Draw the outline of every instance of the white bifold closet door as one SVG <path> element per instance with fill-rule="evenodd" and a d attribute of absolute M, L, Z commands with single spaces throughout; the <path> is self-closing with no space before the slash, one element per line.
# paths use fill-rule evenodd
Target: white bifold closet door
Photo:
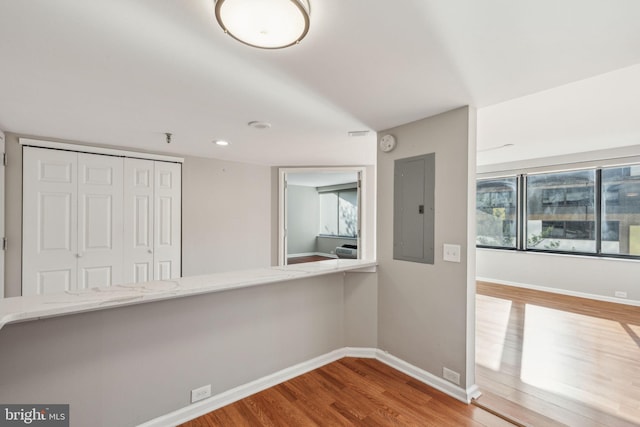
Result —
<path fill-rule="evenodd" d="M 124 232 L 124 283 L 137 283 L 153 280 L 154 220 L 154 161 L 128 158 L 125 161 L 124 178 L 125 182 L 124 199 L 124 209 L 126 218 Z"/>
<path fill-rule="evenodd" d="M 181 273 L 181 164 L 169 162 L 23 146 L 23 233 L 22 294 L 28 295 L 77 290 L 121 284 L 178 278 Z"/>
<path fill-rule="evenodd" d="M 124 283 L 135 283 L 153 280 L 164 280 L 180 277 L 181 267 L 181 165 L 176 163 L 126 158 L 124 173 L 124 207 L 125 217 L 124 240 Z"/>
<path fill-rule="evenodd" d="M 122 269 L 123 237 L 123 208 L 122 204 L 123 180 L 123 158 L 110 156 L 79 153 L 78 160 L 78 288 L 83 289 L 119 284 L 123 282 Z"/>
<path fill-rule="evenodd" d="M 156 161 L 154 175 L 155 186 L 154 191 L 155 200 L 154 213 L 154 280 L 164 280 L 180 277 L 181 267 L 181 164 Z"/>
<path fill-rule="evenodd" d="M 108 286 L 122 282 L 122 249 L 123 225 L 122 202 L 122 178 L 123 158 L 30 147 L 23 147 L 23 295 L 41 294 L 62 291 L 70 291 L 98 286 Z"/>

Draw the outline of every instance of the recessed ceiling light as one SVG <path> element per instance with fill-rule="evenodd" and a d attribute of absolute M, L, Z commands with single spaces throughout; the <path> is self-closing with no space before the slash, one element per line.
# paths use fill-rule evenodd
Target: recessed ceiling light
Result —
<path fill-rule="evenodd" d="M 229 142 L 224 140 L 215 140 L 213 141 L 216 145 L 221 146 L 228 146 L 229 144 Z"/>
<path fill-rule="evenodd" d="M 263 121 L 251 121 L 248 123 L 248 127 L 249 126 L 256 129 L 267 129 L 272 127 L 271 123 Z"/>

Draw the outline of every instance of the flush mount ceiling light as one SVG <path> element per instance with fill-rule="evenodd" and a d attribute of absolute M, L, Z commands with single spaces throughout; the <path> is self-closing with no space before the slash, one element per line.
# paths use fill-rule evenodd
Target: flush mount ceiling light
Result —
<path fill-rule="evenodd" d="M 230 143 L 225 140 L 215 140 L 213 141 L 216 145 L 221 146 L 228 146 L 229 144 Z"/>
<path fill-rule="evenodd" d="M 217 21 L 226 33 L 237 40 L 252 47 L 267 49 L 280 49 L 299 43 L 307 34 L 309 27 L 309 16 L 310 8 L 308 0 L 215 0 L 215 13 Z"/>

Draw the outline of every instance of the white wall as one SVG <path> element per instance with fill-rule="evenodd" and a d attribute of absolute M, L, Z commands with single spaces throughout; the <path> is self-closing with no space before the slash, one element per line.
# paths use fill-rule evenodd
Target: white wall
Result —
<path fill-rule="evenodd" d="M 5 168 L 3 164 L 0 164 L 0 240 L 5 236 Z M 5 257 L 5 253 L 3 249 L 0 249 L 0 298 L 3 298 L 5 293 L 4 286 Z M 5 134 L 0 129 L 0 159 L 5 152 Z"/>
<path fill-rule="evenodd" d="M 183 166 L 182 212 L 183 276 L 194 275 L 267 266 L 271 265 L 271 194 L 270 167 L 218 160 L 192 157 L 186 157 Z"/>
<path fill-rule="evenodd" d="M 627 291 L 627 299 L 621 302 L 640 303 L 640 261 L 567 255 L 507 251 L 478 248 L 476 272 L 477 279 L 523 286 L 549 288 L 549 290 L 564 293 L 577 293 L 592 297 L 604 299 L 613 298 L 615 291 Z M 485 165 L 478 168 L 478 172 L 482 172 L 482 176 L 494 176 L 507 173 L 518 173 L 524 171 L 549 171 L 580 167 L 596 167 L 608 164 L 619 164 L 631 161 L 640 163 L 640 146 L 635 146 L 573 154 L 569 155 L 492 165 Z"/>
<path fill-rule="evenodd" d="M 319 196 L 315 187 L 288 185 L 287 190 L 287 251 L 289 255 L 294 254 L 299 254 L 312 253 L 316 252 L 316 238 L 318 234 L 319 226 Z"/>
<path fill-rule="evenodd" d="M 505 251 L 477 248 L 477 266 L 476 273 L 479 280 L 483 280 L 506 284 L 511 284 L 528 287 L 542 287 L 554 291 L 584 294 L 584 296 L 613 298 L 615 291 L 626 291 L 629 299 L 640 303 L 640 262 L 632 260 L 609 259 L 578 256 L 523 252 Z"/>
<path fill-rule="evenodd" d="M 374 273 L 367 273 L 349 272 L 344 279 L 344 308 L 345 342 L 347 346 L 353 347 L 378 348 L 378 275 Z"/>
<path fill-rule="evenodd" d="M 439 115 L 380 132 L 379 135 L 390 133 L 396 136 L 398 142 L 395 150 L 389 153 L 378 152 L 378 224 L 378 306 L 378 343 L 380 348 L 441 378 L 444 366 L 460 373 L 462 389 L 473 387 L 474 380 L 473 321 L 473 306 L 475 287 L 474 257 L 475 247 L 469 246 L 468 235 L 473 235 L 473 216 L 475 187 L 473 179 L 475 175 L 475 132 L 474 127 L 475 109 L 461 108 Z M 435 157 L 435 261 L 433 265 L 393 260 L 393 204 L 394 160 L 434 152 Z M 443 262 L 443 243 L 457 244 L 461 246 L 462 263 Z"/>
<path fill-rule="evenodd" d="M 5 260 L 4 283 L 5 297 L 19 296 L 21 292 L 21 282 L 22 266 L 21 262 L 22 246 L 21 242 L 22 238 L 22 150 L 19 144 L 17 135 L 6 133 L 5 138 L 5 148 L 7 156 L 7 165 L 5 169 L 5 233 L 7 240 L 7 249 L 5 253 Z"/>

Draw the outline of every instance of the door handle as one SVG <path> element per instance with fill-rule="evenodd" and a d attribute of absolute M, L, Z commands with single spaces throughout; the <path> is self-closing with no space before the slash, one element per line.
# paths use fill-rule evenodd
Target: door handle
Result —
<path fill-rule="evenodd" d="M 419 205 L 418 209 L 418 213 L 420 214 L 424 214 L 424 205 Z"/>
<path fill-rule="evenodd" d="M 150 249 L 148 249 L 148 253 L 151 254 L 154 252 Z"/>

